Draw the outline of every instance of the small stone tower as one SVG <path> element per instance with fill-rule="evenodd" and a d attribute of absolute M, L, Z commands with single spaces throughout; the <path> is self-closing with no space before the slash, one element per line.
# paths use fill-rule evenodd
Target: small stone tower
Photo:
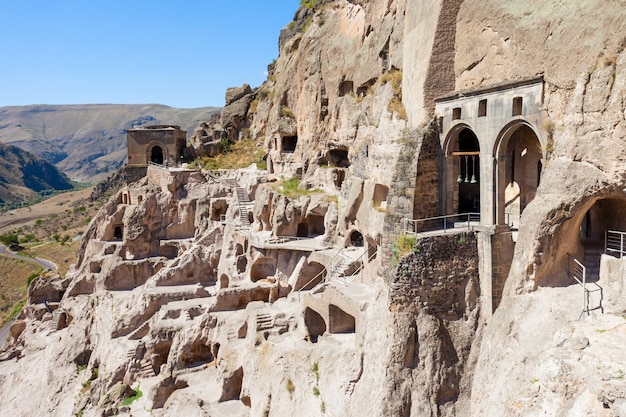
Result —
<path fill-rule="evenodd" d="M 146 166 L 151 162 L 159 165 L 176 166 L 180 163 L 186 144 L 186 131 L 181 130 L 180 126 L 170 125 L 155 125 L 127 129 L 128 161 L 128 166 L 133 167 Z"/>

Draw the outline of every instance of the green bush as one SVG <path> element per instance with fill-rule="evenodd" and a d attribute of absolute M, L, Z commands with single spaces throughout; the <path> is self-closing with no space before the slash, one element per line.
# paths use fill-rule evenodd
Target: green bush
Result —
<path fill-rule="evenodd" d="M 4 245 L 9 246 L 12 244 L 17 244 L 19 243 L 19 239 L 17 234 L 15 233 L 8 233 L 0 235 L 0 240 Z"/>

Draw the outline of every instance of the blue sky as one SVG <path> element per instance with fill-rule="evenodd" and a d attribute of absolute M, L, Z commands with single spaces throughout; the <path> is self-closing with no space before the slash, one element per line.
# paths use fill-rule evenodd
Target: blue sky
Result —
<path fill-rule="evenodd" d="M 228 0 L 224 1 L 210 0 L 1 0 L 0 8 L 0 105 L 116 103 L 129 104 L 156 103 L 185 108 L 223 105 L 226 88 L 247 83 L 254 87 L 264 82 L 267 65 L 278 56 L 278 37 L 281 29 L 291 21 L 299 5 L 299 0 Z"/>

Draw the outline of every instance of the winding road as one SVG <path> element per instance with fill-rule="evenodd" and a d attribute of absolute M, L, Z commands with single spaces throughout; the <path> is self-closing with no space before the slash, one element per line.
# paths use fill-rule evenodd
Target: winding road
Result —
<path fill-rule="evenodd" d="M 2 255 L 18 259 L 37 264 L 45 269 L 56 270 L 58 269 L 56 264 L 51 261 L 42 258 L 34 257 L 29 257 L 21 255 L 11 251 L 4 245 L 0 245 L 0 255 Z"/>
<path fill-rule="evenodd" d="M 37 264 L 45 269 L 56 270 L 58 269 L 56 264 L 51 261 L 42 258 L 32 257 L 27 257 L 16 253 L 11 251 L 4 245 L 0 245 L 0 256 L 6 256 L 18 259 Z M 9 334 L 10 326 L 14 323 L 11 321 L 0 329 L 0 346 L 1 348 Z"/>

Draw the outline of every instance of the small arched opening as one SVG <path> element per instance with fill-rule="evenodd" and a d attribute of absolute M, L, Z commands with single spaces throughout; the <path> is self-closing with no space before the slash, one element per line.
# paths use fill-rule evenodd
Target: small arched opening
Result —
<path fill-rule="evenodd" d="M 364 240 L 363 236 L 359 231 L 355 230 L 350 234 L 350 245 L 356 247 L 363 247 L 364 245 Z"/>
<path fill-rule="evenodd" d="M 272 258 L 262 257 L 255 261 L 251 268 L 250 273 L 250 277 L 252 282 L 256 282 L 262 279 L 265 279 L 270 276 L 274 276 L 276 272 L 276 267 L 275 262 Z"/>
<path fill-rule="evenodd" d="M 228 275 L 224 274 L 222 274 L 220 278 L 220 289 L 227 288 L 228 288 L 229 284 L 229 280 L 230 282 Z"/>
<path fill-rule="evenodd" d="M 347 147 L 338 147 L 340 148 L 332 149 L 328 150 L 326 158 L 328 162 L 329 166 L 343 168 L 350 168 L 350 162 L 348 156 L 349 153 Z"/>
<path fill-rule="evenodd" d="M 521 215 L 526 206 L 534 199 L 541 178 L 542 162 L 542 148 L 538 136 L 531 127 L 522 121 L 506 127 L 500 134 L 496 149 L 497 162 L 497 224 L 507 224 L 514 229 L 518 228 Z"/>
<path fill-rule="evenodd" d="M 460 125 L 451 132 L 451 136 L 448 142 L 447 151 L 447 172 L 446 183 L 450 190 L 457 190 L 448 194 L 447 206 L 448 214 L 459 213 L 480 213 L 480 184 L 481 180 L 480 171 L 480 147 L 478 139 L 474 132 L 468 127 L 464 125 Z"/>
<path fill-rule="evenodd" d="M 310 262 L 303 266 L 301 270 L 294 289 L 295 291 L 304 290 L 310 290 L 322 281 L 326 274 L 325 272 L 326 268 L 321 264 L 317 262 Z"/>
<path fill-rule="evenodd" d="M 121 241 L 123 238 L 123 226 L 121 225 L 116 225 L 115 227 L 114 225 L 113 239 L 116 240 Z"/>
<path fill-rule="evenodd" d="M 304 313 L 304 319 L 308 334 L 310 338 L 311 342 L 316 343 L 319 336 L 323 335 L 326 331 L 326 324 L 323 319 L 321 315 L 314 310 L 307 306 Z"/>
<path fill-rule="evenodd" d="M 163 150 L 159 145 L 155 145 L 151 150 L 150 155 L 150 161 L 156 164 L 163 165 L 164 163 L 164 154 Z"/>

